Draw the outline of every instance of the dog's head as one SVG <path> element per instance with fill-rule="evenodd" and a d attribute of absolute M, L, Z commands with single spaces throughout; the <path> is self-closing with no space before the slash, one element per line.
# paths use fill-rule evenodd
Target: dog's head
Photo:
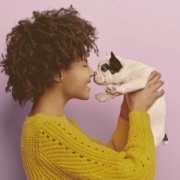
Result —
<path fill-rule="evenodd" d="M 120 84 L 122 80 L 121 74 L 122 74 L 121 72 L 123 68 L 123 62 L 119 60 L 121 59 L 117 57 L 116 57 L 112 51 L 111 54 L 105 57 L 99 62 L 97 71 L 95 73 L 94 78 L 94 82 L 100 85 L 116 84 Z"/>

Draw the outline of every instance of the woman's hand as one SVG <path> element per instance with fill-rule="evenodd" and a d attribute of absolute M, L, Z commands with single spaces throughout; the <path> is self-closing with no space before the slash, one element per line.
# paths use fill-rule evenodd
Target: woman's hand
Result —
<path fill-rule="evenodd" d="M 152 106 L 154 102 L 164 94 L 164 90 L 162 90 L 158 91 L 158 90 L 164 83 L 164 81 L 158 79 L 162 78 L 161 77 L 161 74 L 155 71 L 153 71 L 150 75 L 147 83 L 144 89 L 133 92 L 127 94 L 126 98 L 129 109 L 129 112 L 136 110 L 146 111 Z"/>
<path fill-rule="evenodd" d="M 120 113 L 120 117 L 124 119 L 125 120 L 129 120 L 129 109 L 126 98 L 127 95 L 125 93 L 124 97 L 121 107 Z"/>

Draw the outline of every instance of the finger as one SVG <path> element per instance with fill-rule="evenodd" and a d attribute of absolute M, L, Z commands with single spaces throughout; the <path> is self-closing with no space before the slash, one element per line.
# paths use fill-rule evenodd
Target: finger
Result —
<path fill-rule="evenodd" d="M 154 84 L 161 78 L 161 74 L 159 73 L 158 73 L 147 83 Z"/>
<path fill-rule="evenodd" d="M 164 94 L 164 90 L 163 89 L 159 91 L 157 91 L 156 99 L 157 97 L 157 99 L 163 96 Z"/>
<path fill-rule="evenodd" d="M 156 89 L 158 90 L 165 82 L 163 80 L 161 80 L 157 82 L 156 81 L 155 88 Z"/>
<path fill-rule="evenodd" d="M 156 71 L 155 71 L 151 72 L 151 74 L 149 76 L 148 81 L 150 81 L 156 76 L 158 72 Z"/>

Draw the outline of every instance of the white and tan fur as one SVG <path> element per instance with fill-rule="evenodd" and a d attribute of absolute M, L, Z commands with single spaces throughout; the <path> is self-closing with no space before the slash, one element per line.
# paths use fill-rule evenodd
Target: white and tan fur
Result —
<path fill-rule="evenodd" d="M 101 102 L 104 102 L 109 100 L 117 96 L 118 96 L 144 88 L 146 85 L 149 76 L 151 72 L 155 70 L 155 68 L 151 67 L 139 62 L 128 59 L 123 59 L 119 56 L 115 56 L 120 62 L 122 66 L 119 72 L 112 74 L 109 69 L 105 72 L 102 71 L 101 66 L 104 64 L 109 64 L 110 59 L 112 55 L 113 54 L 109 55 L 108 55 L 101 60 L 98 65 L 98 68 L 95 74 L 94 78 L 94 82 L 100 85 L 105 85 L 106 87 L 106 92 L 108 93 L 101 93 L 96 95 L 95 98 Z M 165 99 L 164 95 L 158 99 L 148 110 L 148 114 L 150 115 L 151 128 L 154 136 L 154 139 L 155 147 L 159 146 L 162 141 L 163 141 L 164 145 L 168 143 L 167 135 L 165 139 L 164 140 L 165 134 L 165 128 L 166 106 Z"/>

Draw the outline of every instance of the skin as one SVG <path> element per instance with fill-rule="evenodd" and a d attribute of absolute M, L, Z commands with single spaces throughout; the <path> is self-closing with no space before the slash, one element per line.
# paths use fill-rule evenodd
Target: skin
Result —
<path fill-rule="evenodd" d="M 87 61 L 83 61 L 79 58 L 76 58 L 74 62 L 73 62 L 68 70 L 62 70 L 55 75 L 52 81 L 48 84 L 47 91 L 42 95 L 34 102 L 31 110 L 29 116 L 32 116 L 38 113 L 47 114 L 54 116 L 63 116 L 63 109 L 67 102 L 72 99 L 77 98 L 75 99 L 86 100 L 90 98 L 90 89 L 87 85 L 91 80 L 94 75 L 94 71 L 90 68 Z M 160 80 L 161 76 L 158 72 L 153 72 L 150 76 L 146 86 L 144 89 L 135 92 L 129 93 L 125 96 L 122 104 L 120 108 L 120 116 L 124 119 L 128 120 L 128 115 L 130 111 L 138 110 L 147 111 L 150 106 L 160 97 L 164 94 L 164 90 L 156 91 L 165 83 Z"/>
<path fill-rule="evenodd" d="M 34 115 L 38 113 L 48 114 L 54 116 L 62 116 L 63 114 L 63 109 L 66 104 L 70 99 L 74 99 L 74 98 L 82 100 L 86 100 L 90 98 L 90 87 L 87 86 L 90 82 L 94 74 L 94 72 L 89 66 L 87 61 L 84 61 L 79 58 L 77 58 L 71 65 L 69 69 L 67 70 L 62 70 L 56 74 L 50 84 L 48 85 L 47 90 L 44 94 L 39 97 L 33 104 L 33 106 L 29 115 L 30 116 Z"/>

